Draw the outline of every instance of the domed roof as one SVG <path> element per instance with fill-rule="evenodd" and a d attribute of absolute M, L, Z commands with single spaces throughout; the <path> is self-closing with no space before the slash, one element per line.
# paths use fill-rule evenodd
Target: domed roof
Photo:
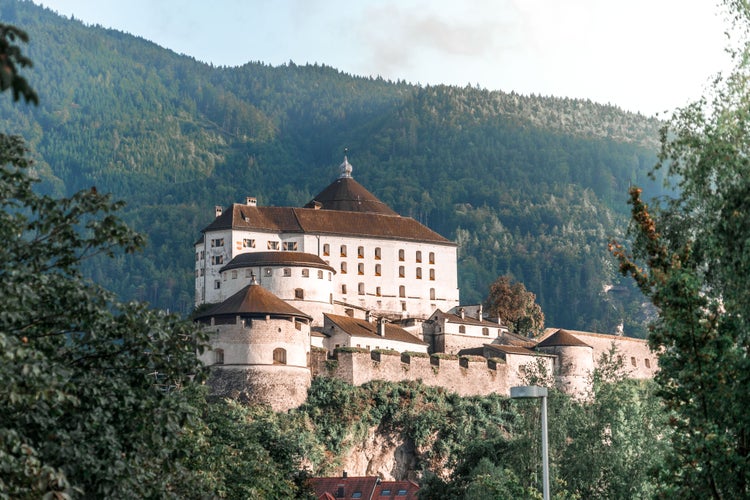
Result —
<path fill-rule="evenodd" d="M 252 283 L 222 302 L 212 307 L 206 311 L 194 317 L 194 320 L 209 317 L 227 315 L 266 316 L 266 315 L 288 317 L 296 317 L 312 319 L 309 315 L 290 305 L 262 287 L 253 279 Z"/>
<path fill-rule="evenodd" d="M 398 214 L 351 177 L 352 167 L 345 155 L 343 162 L 340 167 L 341 171 L 340 177 L 328 186 L 303 207 L 306 208 L 321 208 L 327 210 L 332 210 L 356 212 L 367 212 L 398 216 Z"/>
<path fill-rule="evenodd" d="M 553 334 L 548 337 L 535 346 L 538 347 L 567 346 L 572 346 L 591 347 L 576 337 L 571 333 L 563 329 L 559 329 Z"/>
<path fill-rule="evenodd" d="M 334 272 L 336 271 L 322 259 L 316 255 L 304 252 L 284 251 L 260 251 L 258 252 L 250 252 L 239 254 L 223 267 L 219 270 L 222 272 L 233 269 L 249 267 L 270 266 L 299 266 L 325 269 Z"/>

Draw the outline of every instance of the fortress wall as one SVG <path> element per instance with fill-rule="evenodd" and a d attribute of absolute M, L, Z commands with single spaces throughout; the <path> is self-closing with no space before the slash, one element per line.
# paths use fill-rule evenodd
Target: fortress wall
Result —
<path fill-rule="evenodd" d="M 616 349 L 616 354 L 622 356 L 624 370 L 630 378 L 640 379 L 653 378 L 658 369 L 658 355 L 651 351 L 646 340 L 633 338 L 584 332 L 570 331 L 579 339 L 594 348 L 593 356 L 594 364 L 598 365 L 601 355 L 609 352 L 614 342 Z"/>
<path fill-rule="evenodd" d="M 490 344 L 498 336 L 472 336 L 464 334 L 449 334 L 443 334 L 443 338 L 439 340 L 435 347 L 437 352 L 443 352 L 451 354 L 455 354 L 464 349 L 482 348 L 484 344 Z M 438 350 L 438 346 L 442 348 L 442 351 Z"/>
<path fill-rule="evenodd" d="M 359 352 L 346 352 L 336 351 L 336 360 L 322 360 L 319 353 L 315 353 L 313 367 L 313 376 L 324 376 L 338 378 L 354 385 L 360 385 L 373 380 L 382 380 L 396 382 L 421 380 L 425 385 L 445 388 L 462 396 L 483 395 L 494 393 L 508 395 L 510 386 L 507 365 L 493 361 L 467 358 L 455 359 L 442 359 L 435 357 L 410 357 L 406 355 Z"/>
<path fill-rule="evenodd" d="M 310 370 L 306 368 L 278 365 L 269 366 L 233 367 L 212 367 L 207 383 L 213 396 L 223 398 L 232 398 L 244 403 L 259 404 L 269 404 L 274 411 L 286 411 L 299 406 L 306 401 L 311 379 Z"/>

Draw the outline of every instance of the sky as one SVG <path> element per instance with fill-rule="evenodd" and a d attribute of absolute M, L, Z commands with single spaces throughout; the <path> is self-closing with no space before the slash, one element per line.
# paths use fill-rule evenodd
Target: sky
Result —
<path fill-rule="evenodd" d="M 586 99 L 640 113 L 665 117 L 671 110 L 701 96 L 712 76 L 727 67 L 723 16 L 713 0 L 348 0 L 33 0 L 63 15 L 140 36 L 174 51 L 217 66 L 238 66 L 253 60 L 275 65 L 315 63 L 324 64 L 349 74 L 399 80 L 422 85 L 469 85 L 506 92 Z"/>

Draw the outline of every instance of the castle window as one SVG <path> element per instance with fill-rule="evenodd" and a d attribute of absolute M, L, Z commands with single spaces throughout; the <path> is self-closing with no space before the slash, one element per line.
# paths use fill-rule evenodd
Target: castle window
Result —
<path fill-rule="evenodd" d="M 304 290 L 301 288 L 296 288 L 295 291 L 295 299 L 303 300 L 304 298 Z"/>
<path fill-rule="evenodd" d="M 332 272 L 328 272 L 328 280 L 331 281 L 332 279 Z"/>
<path fill-rule="evenodd" d="M 436 293 L 434 288 L 430 288 L 429 293 L 430 300 L 435 300 Z"/>
<path fill-rule="evenodd" d="M 301 270 L 301 276 L 307 278 L 309 277 L 309 269 L 305 269 L 307 268 Z"/>
<path fill-rule="evenodd" d="M 212 264 L 217 265 L 223 264 L 223 255 L 215 255 L 217 256 L 212 256 Z"/>
<path fill-rule="evenodd" d="M 365 295 L 365 284 L 363 283 L 359 283 L 358 286 L 358 294 L 361 295 Z"/>
<path fill-rule="evenodd" d="M 283 250 L 286 251 L 297 251 L 298 249 L 298 242 L 293 241 L 291 242 L 283 242 Z"/>
<path fill-rule="evenodd" d="M 432 281 L 436 280 L 435 279 L 435 271 L 434 269 L 430 269 L 429 272 L 429 279 Z"/>
<path fill-rule="evenodd" d="M 202 261 L 205 257 L 205 251 L 201 251 L 200 254 L 200 258 Z"/>
<path fill-rule="evenodd" d="M 252 277 L 252 270 L 250 269 L 246 269 L 245 272 L 245 277 L 248 278 Z"/>
<path fill-rule="evenodd" d="M 270 250 L 279 250 L 279 242 L 277 241 L 268 241 L 267 244 L 267 249 Z"/>
<path fill-rule="evenodd" d="M 406 296 L 405 291 L 405 287 L 406 286 L 403 285 L 399 286 L 399 297 L 404 297 Z"/>
<path fill-rule="evenodd" d="M 218 289 L 217 290 L 221 288 L 221 281 L 219 280 L 215 280 L 214 285 L 214 289 Z"/>
<path fill-rule="evenodd" d="M 272 269 L 270 268 L 264 268 L 264 272 L 265 276 L 269 277 L 272 276 Z"/>
<path fill-rule="evenodd" d="M 341 287 L 341 293 L 345 295 L 346 293 L 347 295 L 347 288 L 346 284 L 342 284 Z"/>
<path fill-rule="evenodd" d="M 422 279 L 422 269 L 423 268 L 419 267 L 417 268 L 416 269 L 416 278 L 418 279 Z"/>
<path fill-rule="evenodd" d="M 429 252 L 429 264 L 435 264 L 435 253 L 433 252 Z"/>
<path fill-rule="evenodd" d="M 287 361 L 286 360 L 286 350 L 282 348 L 276 348 L 273 352 L 273 364 L 281 364 L 285 365 Z"/>
<path fill-rule="evenodd" d="M 374 250 L 374 257 L 376 260 L 380 260 L 381 258 L 381 249 L 380 247 L 376 247 Z"/>
<path fill-rule="evenodd" d="M 398 260 L 400 261 L 404 261 L 405 259 L 405 254 L 403 249 L 399 249 L 398 254 Z"/>
<path fill-rule="evenodd" d="M 421 263 L 422 261 L 422 252 L 420 251 L 416 251 L 416 261 L 417 263 Z"/>
<path fill-rule="evenodd" d="M 363 246 L 359 246 L 357 250 L 357 254 L 358 258 L 364 258 L 364 248 Z"/>
<path fill-rule="evenodd" d="M 381 266 L 380 264 L 376 264 L 375 267 L 375 275 L 377 276 L 381 276 Z"/>
<path fill-rule="evenodd" d="M 459 333 L 466 333 L 466 329 L 464 325 L 459 325 Z"/>
<path fill-rule="evenodd" d="M 358 266 L 358 274 L 360 275 L 364 275 L 364 263 L 359 263 Z"/>
<path fill-rule="evenodd" d="M 205 272 L 205 269 L 201 268 L 200 271 L 200 276 L 204 276 Z"/>
<path fill-rule="evenodd" d="M 214 363 L 219 365 L 224 364 L 224 350 L 222 349 L 217 349 L 215 350 L 214 351 Z"/>
<path fill-rule="evenodd" d="M 407 309 L 406 302 L 404 301 L 401 302 L 401 307 L 402 311 L 406 311 Z"/>
<path fill-rule="evenodd" d="M 195 255 L 195 261 L 198 262 L 199 260 L 199 252 L 196 252 Z"/>
<path fill-rule="evenodd" d="M 377 296 L 381 296 L 381 287 L 376 287 L 376 294 Z"/>
<path fill-rule="evenodd" d="M 302 330 L 302 322 L 300 321 L 295 320 L 295 329 L 298 330 Z"/>
<path fill-rule="evenodd" d="M 399 277 L 403 278 L 405 275 L 405 270 L 404 266 L 399 266 Z"/>
<path fill-rule="evenodd" d="M 650 368 L 650 361 L 647 357 L 645 360 L 644 358 L 645 366 L 646 368 Z"/>
<path fill-rule="evenodd" d="M 211 246 L 214 247 L 223 247 L 224 245 L 224 238 L 219 238 L 215 239 L 212 239 L 211 242 Z"/>
<path fill-rule="evenodd" d="M 291 275 L 291 268 L 284 268 L 283 271 L 283 276 L 286 277 L 290 277 Z"/>
<path fill-rule="evenodd" d="M 231 273 L 231 278 L 233 279 L 237 279 L 238 275 L 238 272 L 235 270 L 234 269 Z"/>
<path fill-rule="evenodd" d="M 340 256 L 342 257 L 346 257 L 347 255 L 347 246 L 345 245 L 341 245 L 340 250 Z"/>
<path fill-rule="evenodd" d="M 346 274 L 347 272 L 347 263 L 345 262 L 341 262 L 340 270 L 342 274 Z"/>
<path fill-rule="evenodd" d="M 243 239 L 243 248 L 255 248 L 255 239 Z"/>
<path fill-rule="evenodd" d="M 489 328 L 485 327 L 483 327 L 482 330 L 482 335 L 487 336 L 489 336 Z"/>
<path fill-rule="evenodd" d="M 330 254 L 330 245 L 326 243 L 326 244 L 323 245 L 323 255 L 325 256 L 329 256 Z"/>
<path fill-rule="evenodd" d="M 635 357 L 631 357 L 631 365 L 635 367 L 637 366 L 637 362 Z"/>
<path fill-rule="evenodd" d="M 318 279 L 322 279 L 324 278 L 324 274 L 322 270 L 318 270 L 317 273 L 317 275 Z"/>

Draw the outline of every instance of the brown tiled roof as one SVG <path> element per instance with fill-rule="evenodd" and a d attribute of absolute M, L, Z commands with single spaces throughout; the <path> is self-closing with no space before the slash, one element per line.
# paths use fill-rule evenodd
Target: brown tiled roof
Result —
<path fill-rule="evenodd" d="M 326 269 L 330 271 L 337 272 L 332 267 L 319 257 L 313 254 L 302 252 L 280 251 L 260 251 L 243 253 L 235 257 L 226 265 L 220 269 L 220 272 L 238 268 L 261 266 L 274 266 L 278 265 L 301 266 Z"/>
<path fill-rule="evenodd" d="M 591 347 L 576 337 L 571 333 L 560 328 L 559 330 L 542 341 L 535 347 L 564 346 L 578 346 Z"/>
<path fill-rule="evenodd" d="M 203 318 L 226 315 L 235 315 L 262 316 L 269 315 L 273 316 L 306 318 L 312 320 L 310 316 L 292 306 L 257 284 L 250 284 L 224 301 L 212 307 L 194 318 L 196 320 Z"/>
<path fill-rule="evenodd" d="M 418 484 L 412 481 L 381 481 L 376 477 L 317 477 L 308 479 L 308 483 L 314 489 L 316 498 L 320 499 L 337 498 L 352 499 L 350 498 L 374 499 L 392 498 L 396 500 L 416 500 L 420 488 Z M 358 492 L 362 495 L 357 497 L 352 495 Z M 339 496 L 340 491 L 344 496 Z M 386 491 L 390 492 L 384 495 Z"/>
<path fill-rule="evenodd" d="M 365 320 L 352 318 L 348 316 L 344 316 L 324 313 L 324 317 L 328 319 L 346 333 L 353 336 L 375 338 L 383 338 L 377 333 L 378 323 L 371 323 Z M 422 345 L 427 345 L 427 344 L 405 330 L 393 324 L 385 323 L 385 339 L 389 340 L 405 342 Z"/>
<path fill-rule="evenodd" d="M 523 347 L 510 345 L 492 344 L 486 344 L 483 346 L 493 350 L 500 351 L 504 353 L 515 354 L 527 355 L 536 357 L 537 353 Z"/>
<path fill-rule="evenodd" d="M 399 215 L 351 177 L 344 177 L 336 180 L 328 186 L 303 207 L 308 208 L 314 208 L 316 203 L 320 204 L 322 209 L 329 210 L 357 212 L 366 212 L 383 214 L 388 215 Z"/>
<path fill-rule="evenodd" d="M 500 325 L 496 322 L 484 320 L 481 321 L 474 317 L 467 315 L 465 315 L 463 319 L 459 314 L 444 312 L 442 313 L 449 322 L 457 324 L 473 325 L 491 328 L 501 328 L 502 325 Z M 438 310 L 435 312 L 443 312 Z"/>
<path fill-rule="evenodd" d="M 226 229 L 241 229 L 274 232 L 321 234 L 339 234 L 407 240 L 427 241 L 441 244 L 456 245 L 412 218 L 380 213 L 303 208 L 279 207 L 261 207 L 238 204 L 233 204 L 231 208 L 226 210 L 203 230 L 205 232 Z"/>

